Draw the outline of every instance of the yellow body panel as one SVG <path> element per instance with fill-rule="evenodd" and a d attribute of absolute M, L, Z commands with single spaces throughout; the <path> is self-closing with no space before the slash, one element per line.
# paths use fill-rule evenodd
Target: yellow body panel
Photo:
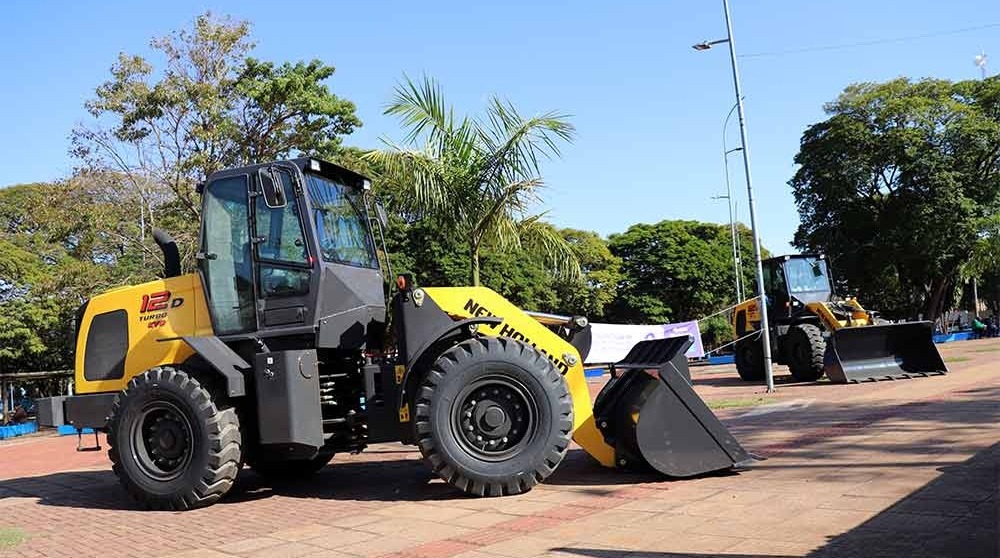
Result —
<path fill-rule="evenodd" d="M 488 335 L 509 337 L 530 344 L 547 356 L 564 376 L 573 401 L 574 419 L 573 439 L 604 466 L 614 467 L 614 448 L 606 443 L 595 422 L 592 403 L 584 372 L 583 363 L 577 350 L 570 344 L 497 293 L 485 287 L 441 287 L 424 289 L 427 295 L 450 316 L 457 319 L 491 316 L 502 318 L 504 322 L 492 327 L 480 326 L 479 332 Z"/>
<path fill-rule="evenodd" d="M 872 325 L 868 312 L 854 299 L 848 299 L 842 303 L 852 307 L 856 310 L 852 311 L 850 320 L 838 320 L 825 303 L 811 303 L 806 306 L 812 313 L 820 317 L 824 324 L 832 331 L 845 327 L 851 327 L 868 325 Z"/>
<path fill-rule="evenodd" d="M 850 327 L 872 325 L 872 321 L 869 314 L 855 298 L 849 298 L 839 304 L 850 306 L 854 309 L 850 320 L 839 320 L 829 308 L 828 303 L 818 302 L 809 303 L 805 306 L 811 313 L 819 317 L 823 323 L 831 332 L 844 327 Z M 750 299 L 736 306 L 732 313 L 732 324 L 735 330 L 737 316 L 742 312 L 746 312 L 746 331 L 751 332 L 757 330 L 753 323 L 761 320 L 760 307 L 756 299 Z M 738 338 L 740 332 L 736 332 Z"/>
<path fill-rule="evenodd" d="M 77 393 L 112 392 L 122 390 L 133 377 L 155 366 L 181 363 L 194 353 L 189 346 L 181 339 L 160 341 L 181 336 L 212 335 L 212 329 L 200 277 L 195 273 L 117 289 L 98 295 L 90 300 L 80 324 L 75 359 L 75 388 Z M 93 317 L 117 310 L 126 310 L 128 326 L 128 348 L 124 365 L 125 375 L 120 379 L 97 381 L 86 381 L 85 360 L 87 339 Z"/>

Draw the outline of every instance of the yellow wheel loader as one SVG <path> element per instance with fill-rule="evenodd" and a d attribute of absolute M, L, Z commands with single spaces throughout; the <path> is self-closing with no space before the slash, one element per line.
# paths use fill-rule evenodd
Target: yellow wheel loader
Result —
<path fill-rule="evenodd" d="M 843 383 L 944 374 L 947 369 L 933 341 L 931 322 L 890 323 L 877 317 L 876 312 L 867 310 L 854 298 L 839 298 L 834 293 L 826 258 L 822 255 L 784 255 L 763 261 L 765 304 L 771 337 L 772 354 L 776 363 L 787 365 L 792 376 L 799 381 L 816 381 L 825 374 L 832 383 Z M 759 333 L 762 309 L 755 298 L 739 304 L 733 311 L 732 322 L 736 336 L 735 355 L 736 366 L 741 379 L 748 381 L 761 381 L 764 377 L 763 349 Z"/>
<path fill-rule="evenodd" d="M 148 508 L 182 510 L 211 504 L 226 494 L 245 465 L 265 476 L 302 476 L 324 467 L 336 453 L 357 453 L 371 443 L 396 441 L 418 446 L 431 470 L 453 486 L 480 497 L 522 493 L 551 475 L 574 440 L 604 467 L 655 469 L 676 478 L 736 468 L 750 461 L 746 452 L 690 388 L 682 355 L 691 340 L 678 338 L 641 342 L 613 371 L 613 376 L 592 405 L 582 364 L 589 348 L 589 326 L 584 318 L 528 314 L 487 288 L 418 288 L 401 276 L 389 301 L 376 250 L 385 224 L 384 212 L 368 194 L 368 179 L 327 162 L 305 158 L 222 171 L 201 185 L 202 218 L 197 272 L 181 275 L 176 245 L 163 231 L 155 234 L 167 262 L 163 280 L 113 290 L 90 299 L 78 313 L 75 362 L 75 395 L 38 401 L 41 423 L 106 431 L 112 468 L 128 492 Z"/>

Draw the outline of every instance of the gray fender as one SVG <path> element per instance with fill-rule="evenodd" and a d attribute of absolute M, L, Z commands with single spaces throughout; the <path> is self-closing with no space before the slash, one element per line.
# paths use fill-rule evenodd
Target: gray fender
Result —
<path fill-rule="evenodd" d="M 224 379 L 228 397 L 241 397 L 246 395 L 245 374 L 252 370 L 252 366 L 215 336 L 185 336 L 180 338 L 186 343 Z"/>
<path fill-rule="evenodd" d="M 427 338 L 413 354 L 413 358 L 406 365 L 406 369 L 403 378 L 399 384 L 402 388 L 399 399 L 400 405 L 407 403 L 407 389 L 414 369 L 424 358 L 428 350 L 438 342 L 463 328 L 473 325 L 484 324 L 492 326 L 499 325 L 503 320 L 497 317 L 475 317 L 452 322 L 450 324 L 439 329 Z"/>

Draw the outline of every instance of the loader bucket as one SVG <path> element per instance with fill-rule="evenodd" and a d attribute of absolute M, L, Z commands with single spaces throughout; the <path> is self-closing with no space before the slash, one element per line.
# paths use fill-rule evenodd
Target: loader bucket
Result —
<path fill-rule="evenodd" d="M 825 373 L 832 383 L 843 383 L 895 379 L 944 374 L 947 369 L 933 341 L 931 321 L 895 324 L 851 327 L 836 330 L 828 341 L 824 362 Z"/>
<path fill-rule="evenodd" d="M 686 358 L 680 358 L 693 341 L 688 336 L 642 341 L 633 348 L 625 359 L 612 367 L 612 377 L 599 394 L 594 405 L 595 416 L 606 441 L 615 448 L 615 460 L 618 468 L 652 468 L 670 477 L 688 477 L 710 472 L 743 467 L 752 462 L 749 455 L 692 389 L 688 379 Z"/>

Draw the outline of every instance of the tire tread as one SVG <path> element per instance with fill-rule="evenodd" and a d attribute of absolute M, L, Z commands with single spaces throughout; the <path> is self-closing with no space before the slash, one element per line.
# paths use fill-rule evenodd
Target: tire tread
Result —
<path fill-rule="evenodd" d="M 152 368 L 130 380 L 124 390 L 117 395 L 112 406 L 107 437 L 108 456 L 112 464 L 112 469 L 127 492 L 144 507 L 155 510 L 180 511 L 211 505 L 227 493 L 232 486 L 239 471 L 242 449 L 239 419 L 234 408 L 222 398 L 216 399 L 197 379 L 181 369 L 171 366 L 161 366 Z M 115 432 L 121 427 L 120 422 L 123 406 L 131 394 L 142 391 L 147 386 L 155 386 L 167 383 L 172 384 L 186 394 L 192 408 L 206 427 L 207 435 L 208 464 L 196 482 L 186 490 L 171 496 L 151 495 L 145 491 L 129 477 L 122 465 L 119 450 L 115 443 Z"/>
<path fill-rule="evenodd" d="M 425 460 L 433 471 L 444 480 L 459 489 L 476 496 L 497 496 L 518 494 L 526 492 L 552 474 L 567 452 L 572 434 L 572 401 L 565 381 L 549 360 L 536 349 L 516 340 L 503 337 L 478 336 L 456 345 L 441 355 L 425 377 L 414 402 L 417 444 Z M 431 419 L 433 407 L 432 400 L 435 390 L 448 380 L 448 374 L 460 368 L 465 361 L 492 353 L 503 353 L 527 359 L 535 370 L 543 370 L 539 377 L 545 385 L 545 389 L 554 391 L 559 397 L 560 407 L 553 409 L 552 423 L 557 426 L 558 433 L 546 456 L 526 474 L 509 477 L 498 482 L 486 483 L 475 481 L 465 476 L 453 465 L 447 462 L 441 455 L 432 434 Z"/>

